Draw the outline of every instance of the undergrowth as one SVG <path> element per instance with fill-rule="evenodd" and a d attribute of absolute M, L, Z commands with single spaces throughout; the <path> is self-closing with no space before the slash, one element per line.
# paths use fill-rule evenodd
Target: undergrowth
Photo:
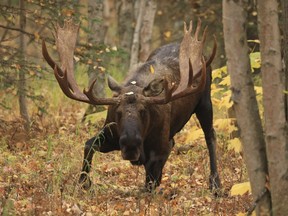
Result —
<path fill-rule="evenodd" d="M 82 190 L 77 182 L 79 177 L 83 158 L 84 142 L 98 132 L 103 124 L 103 115 L 99 115 L 95 125 L 85 122 L 81 124 L 81 119 L 87 106 L 65 98 L 54 80 L 50 80 L 41 80 L 37 85 L 42 87 L 40 93 L 45 99 L 44 113 L 37 106 L 30 109 L 32 117 L 30 133 L 25 132 L 22 122 L 17 112 L 17 105 L 12 109 L 1 108 L 0 123 L 0 211 L 2 215 L 153 215 L 236 215 L 241 212 L 246 212 L 252 204 L 252 196 L 248 191 L 242 195 L 231 195 L 230 191 L 233 185 L 248 181 L 247 173 L 242 156 L 241 149 L 235 150 L 239 143 L 231 143 L 231 132 L 236 129 L 232 118 L 228 122 L 227 106 L 230 106 L 229 101 L 223 95 L 219 98 L 219 90 L 213 87 L 215 117 L 217 137 L 217 153 L 219 170 L 222 187 L 219 196 L 215 197 L 208 187 L 208 178 L 210 173 L 208 151 L 198 122 L 194 116 L 175 138 L 176 144 L 163 170 L 163 179 L 159 188 L 151 194 L 144 191 L 144 167 L 133 166 L 122 159 L 119 152 L 113 152 L 106 154 L 96 153 L 93 159 L 93 165 L 91 173 L 92 187 L 89 191 Z M 17 104 L 16 98 L 11 95 L 10 105 Z M 85 84 L 85 79 L 80 81 Z M 225 87 L 221 90 L 225 91 Z"/>

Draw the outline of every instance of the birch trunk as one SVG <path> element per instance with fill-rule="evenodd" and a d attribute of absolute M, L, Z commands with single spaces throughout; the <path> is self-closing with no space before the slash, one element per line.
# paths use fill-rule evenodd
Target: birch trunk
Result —
<path fill-rule="evenodd" d="M 141 30 L 140 39 L 140 46 L 139 61 L 141 62 L 145 62 L 147 59 L 150 53 L 151 41 L 153 27 L 157 4 L 155 0 L 147 0 L 146 2 L 144 15 L 143 17 Z"/>
<path fill-rule="evenodd" d="M 130 53 L 133 36 L 133 25 L 132 27 L 133 19 L 133 0 L 121 0 L 120 3 L 119 7 L 118 20 L 118 34 L 120 45 L 120 47 L 124 49 L 125 51 Z"/>
<path fill-rule="evenodd" d="M 285 88 L 286 92 L 285 99 L 285 108 L 286 118 L 286 122 L 288 122 L 288 81 L 288 2 L 287 0 L 283 0 L 281 1 L 282 5 L 282 27 L 283 37 L 282 42 L 283 58 L 284 66 L 283 71 L 284 69 L 284 73 L 285 79 L 284 77 L 285 83 Z"/>
<path fill-rule="evenodd" d="M 258 23 L 260 44 L 262 80 L 263 90 L 264 117 L 265 119 L 265 136 L 267 153 L 270 184 L 272 203 L 272 211 L 273 215 L 286 215 L 288 211 L 288 153 L 287 130 L 287 124 L 285 116 L 284 83 L 284 72 L 282 69 L 280 37 L 278 14 L 278 4 L 277 0 L 262 0 L 258 2 Z"/>
<path fill-rule="evenodd" d="M 104 43 L 105 34 L 106 30 L 103 23 L 103 0 L 88 0 L 88 16 L 89 20 L 88 21 L 89 28 L 88 39 L 88 43 L 93 45 L 93 46 Z M 88 72 L 89 86 L 97 78 L 97 85 L 95 85 L 93 91 L 96 96 L 101 98 L 105 97 L 105 74 L 101 66 L 101 62 L 96 58 L 91 59 L 90 63 L 88 67 Z M 84 121 L 87 115 L 100 111 L 104 110 L 104 106 L 97 106 L 89 105 L 85 112 L 84 117 L 83 115 L 82 121 Z M 90 53 L 92 57 L 95 56 L 94 53 Z M 96 52 L 93 49 L 92 52 Z"/>
<path fill-rule="evenodd" d="M 268 172 L 266 155 L 265 150 L 265 141 L 263 135 L 263 131 L 262 127 L 251 74 L 250 59 L 249 61 L 246 33 L 246 21 L 247 13 L 245 8 L 247 1 L 241 0 L 239 1 L 223 0 L 223 18 L 224 36 L 225 48 L 227 59 L 227 63 L 228 71 L 231 77 L 231 85 L 233 105 L 235 109 L 237 121 L 240 131 L 240 138 L 242 142 L 244 154 L 244 158 L 246 163 L 251 185 L 254 201 L 259 200 L 257 204 L 256 211 L 258 215 L 264 215 L 269 214 L 270 208 L 270 200 L 269 193 L 263 193 L 266 189 L 266 176 Z"/>
<path fill-rule="evenodd" d="M 130 70 L 138 63 L 139 59 L 139 55 L 140 39 L 140 35 L 141 25 L 143 17 L 144 10 L 145 4 L 145 0 L 140 0 L 140 3 L 137 5 L 136 3 L 135 7 L 139 6 L 138 7 L 138 14 L 135 28 L 134 32 L 132 45 L 131 49 L 130 64 L 129 70 Z"/>

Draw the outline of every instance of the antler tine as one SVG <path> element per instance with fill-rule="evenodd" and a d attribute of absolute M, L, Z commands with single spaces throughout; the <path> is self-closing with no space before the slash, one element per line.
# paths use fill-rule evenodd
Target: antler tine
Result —
<path fill-rule="evenodd" d="M 93 90 L 94 86 L 97 81 L 97 79 L 95 79 L 91 84 L 88 89 L 89 90 L 83 89 L 83 92 L 94 105 L 112 105 L 120 102 L 120 99 L 116 97 L 117 98 L 98 98 L 94 96 Z"/>
<path fill-rule="evenodd" d="M 56 78 L 58 82 L 60 87 L 65 95 L 70 98 L 73 99 L 83 102 L 87 103 L 91 103 L 90 102 L 86 96 L 80 93 L 79 95 L 79 91 L 75 91 L 69 82 L 68 77 L 67 78 L 68 74 L 66 69 L 63 74 L 59 74 L 57 65 L 56 67 L 55 65 L 54 72 L 55 78 Z"/>
<path fill-rule="evenodd" d="M 208 27 L 207 25 L 204 29 L 201 41 L 201 42 L 203 46 L 206 40 L 206 35 Z"/>
<path fill-rule="evenodd" d="M 184 22 L 183 29 L 184 34 L 188 32 L 187 27 L 187 25 L 185 21 L 184 20 L 183 24 Z"/>
<path fill-rule="evenodd" d="M 63 75 L 63 71 L 61 69 L 54 61 L 50 56 L 47 49 L 46 45 L 45 40 L 42 40 L 42 54 L 44 58 L 50 66 L 50 67 L 54 69 L 56 66 L 57 68 L 57 69 L 61 74 L 62 77 Z"/>
<path fill-rule="evenodd" d="M 191 34 L 193 28 L 193 24 L 191 20 L 189 23 L 189 27 L 187 30 L 187 25 L 185 21 L 184 22 L 184 34 L 189 33 Z"/>
<path fill-rule="evenodd" d="M 196 29 L 194 36 L 196 40 L 197 41 L 198 41 L 198 37 L 200 32 L 202 22 L 200 18 L 199 17 Z"/>

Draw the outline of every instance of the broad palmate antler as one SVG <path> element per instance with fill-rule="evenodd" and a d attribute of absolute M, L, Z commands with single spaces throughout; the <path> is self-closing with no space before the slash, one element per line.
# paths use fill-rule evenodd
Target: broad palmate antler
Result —
<path fill-rule="evenodd" d="M 201 26 L 201 23 L 199 19 L 194 37 L 191 37 L 192 29 L 192 20 L 187 31 L 186 23 L 184 29 L 184 37 L 180 46 L 179 62 L 181 78 L 177 88 L 175 84 L 169 84 L 165 78 L 164 83 L 164 89 L 165 93 L 164 96 L 147 97 L 147 103 L 164 104 L 187 95 L 194 94 L 203 90 L 205 86 L 206 76 L 206 65 L 210 64 L 214 58 L 216 50 L 216 41 L 215 43 L 212 54 L 206 63 L 203 56 L 203 48 L 206 37 L 206 27 L 201 40 L 198 40 Z M 120 96 L 111 98 L 98 98 L 93 95 L 93 88 L 97 81 L 92 82 L 88 89 L 81 92 L 75 80 L 74 73 L 74 66 L 73 59 L 79 27 L 79 25 L 73 23 L 71 19 L 65 20 L 63 28 L 57 25 L 55 34 L 54 35 L 58 52 L 60 57 L 61 65 L 61 69 L 53 60 L 48 53 L 46 46 L 45 41 L 42 42 L 42 53 L 45 59 L 54 70 L 54 74 L 62 90 L 66 96 L 72 99 L 94 105 L 110 105 L 118 103 L 120 100 Z M 201 80 L 197 87 L 192 87 L 193 78 L 200 76 L 201 74 Z M 193 72 L 196 72 L 194 76 Z"/>

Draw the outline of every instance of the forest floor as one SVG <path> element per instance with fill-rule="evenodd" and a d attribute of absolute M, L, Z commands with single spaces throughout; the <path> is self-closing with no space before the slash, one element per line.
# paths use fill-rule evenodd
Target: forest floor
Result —
<path fill-rule="evenodd" d="M 84 109 L 73 103 L 68 106 L 59 108 L 57 114 L 42 116 L 33 115 L 30 134 L 25 133 L 22 122 L 17 115 L 13 115 L 9 110 L 1 110 L 0 121 L 0 214 L 5 215 L 84 215 L 88 216 L 97 215 L 235 215 L 246 212 L 253 204 L 251 194 L 246 193 L 240 196 L 231 196 L 230 189 L 235 184 L 247 181 L 247 174 L 242 155 L 227 148 L 226 140 L 218 134 L 218 142 L 217 151 L 219 171 L 222 184 L 222 188 L 218 197 L 214 196 L 208 188 L 209 166 L 208 152 L 203 138 L 199 139 L 194 143 L 185 143 L 185 134 L 196 121 L 192 118 L 183 131 L 176 136 L 176 144 L 164 168 L 162 185 L 154 192 L 150 193 L 144 192 L 143 188 L 144 182 L 144 167 L 132 166 L 129 162 L 122 160 L 120 152 L 113 152 L 106 154 L 96 153 L 93 160 L 93 168 L 90 175 L 93 183 L 90 191 L 83 191 L 77 183 L 82 164 L 83 150 L 85 140 L 96 134 L 103 122 L 95 125 L 80 122 Z"/>

